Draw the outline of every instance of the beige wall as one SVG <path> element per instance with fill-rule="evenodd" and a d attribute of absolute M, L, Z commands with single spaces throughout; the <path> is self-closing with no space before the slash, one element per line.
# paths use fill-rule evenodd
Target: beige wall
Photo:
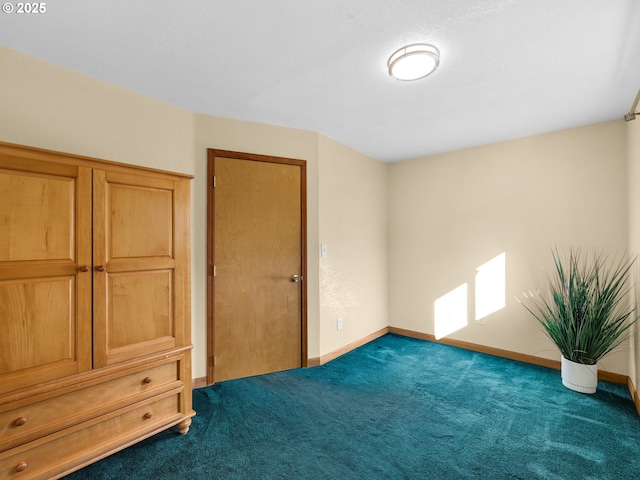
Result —
<path fill-rule="evenodd" d="M 193 113 L 91 78 L 0 46 L 0 140 L 81 155 L 191 174 L 194 170 Z"/>
<path fill-rule="evenodd" d="M 388 326 L 387 207 L 387 164 L 374 160 L 324 136 L 320 136 L 320 218 L 319 241 L 327 246 L 327 256 L 320 259 L 320 299 L 322 307 L 320 314 L 320 350 L 324 353 L 330 352 Z M 337 330 L 337 317 L 343 318 L 343 329 Z"/>
<path fill-rule="evenodd" d="M 629 168 L 629 226 L 630 232 L 629 236 L 630 250 L 634 255 L 640 255 L 640 117 L 635 120 L 627 123 Z M 634 384 L 634 388 L 638 391 L 640 387 L 640 325 L 636 324 L 630 344 L 629 373 L 630 378 Z M 634 271 L 635 296 L 637 304 L 640 304 L 640 257 L 636 263 Z"/>
<path fill-rule="evenodd" d="M 460 285 L 467 284 L 467 326 L 451 334 L 451 338 L 537 356 L 560 359 L 558 352 L 514 297 L 522 298 L 522 292 L 544 286 L 546 269 L 552 268 L 551 247 L 566 249 L 571 246 L 585 248 L 602 247 L 622 252 L 627 248 L 627 165 L 624 121 L 620 120 L 393 164 L 390 168 L 389 244 L 390 248 L 390 324 L 397 327 L 434 334 L 434 301 Z M 503 252 L 506 254 L 506 300 L 504 308 L 476 323 L 474 312 L 474 285 L 476 268 Z M 601 369 L 626 374 L 628 367 L 628 349 L 622 349 L 601 361 Z"/>

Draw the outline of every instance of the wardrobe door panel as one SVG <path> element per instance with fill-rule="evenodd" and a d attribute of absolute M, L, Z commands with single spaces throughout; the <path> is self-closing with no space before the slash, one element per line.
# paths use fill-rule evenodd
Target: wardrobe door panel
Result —
<path fill-rule="evenodd" d="M 91 258 L 91 192 L 90 169 L 19 158 L 0 152 L 0 393 L 81 372 L 91 368 L 91 274 L 89 270 Z"/>
<path fill-rule="evenodd" d="M 3 195 L 3 201 L 0 205 L 0 221 L 4 227 L 0 229 L 0 261 L 27 261 L 46 260 L 71 261 L 75 253 L 72 226 L 74 219 L 74 195 L 75 179 L 67 177 L 55 177 L 25 172 L 20 173 L 6 171 L 0 174 L 0 189 Z"/>
<path fill-rule="evenodd" d="M 176 248 L 176 226 L 181 223 L 175 219 L 178 210 L 176 190 L 181 183 L 170 179 L 96 170 L 94 176 L 94 359 L 95 366 L 104 366 L 183 345 L 183 328 L 175 328 L 183 323 L 183 316 L 176 302 L 182 305 L 184 276 L 176 266 L 182 248 Z"/>
<path fill-rule="evenodd" d="M 25 279 L 0 283 L 0 317 L 11 319 L 3 327 L 4 335 L 0 336 L 0 373 L 7 373 L 53 363 L 72 358 L 73 352 L 73 307 L 69 299 L 73 297 L 74 283 L 72 277 L 54 278 L 45 281 L 41 279 Z"/>
<path fill-rule="evenodd" d="M 110 184 L 109 195 L 109 200 L 111 208 L 109 223 L 111 235 L 107 246 L 108 250 L 109 260 L 125 260 L 137 257 L 146 258 L 158 258 L 173 259 L 173 253 L 172 243 L 173 237 L 173 182 L 156 182 L 146 185 Z"/>

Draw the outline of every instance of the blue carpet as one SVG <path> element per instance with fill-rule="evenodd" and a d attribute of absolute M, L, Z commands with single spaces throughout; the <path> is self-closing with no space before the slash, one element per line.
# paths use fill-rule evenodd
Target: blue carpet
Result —
<path fill-rule="evenodd" d="M 69 480 L 92 479 L 316 479 L 544 479 L 619 480 L 640 478 L 640 419 L 626 387 L 600 381 L 596 395 L 579 394 L 563 387 L 557 371 L 410 338 L 388 334 L 321 367 L 294 370 L 245 379 L 229 381 L 194 391 L 194 408 L 198 413 L 187 436 L 181 436 L 171 429 L 65 477 Z"/>

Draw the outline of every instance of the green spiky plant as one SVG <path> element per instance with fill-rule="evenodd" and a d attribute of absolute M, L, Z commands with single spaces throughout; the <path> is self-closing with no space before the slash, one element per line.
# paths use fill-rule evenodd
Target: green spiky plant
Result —
<path fill-rule="evenodd" d="M 637 321 L 636 309 L 627 298 L 630 292 L 629 277 L 635 258 L 630 259 L 622 258 L 610 262 L 608 256 L 598 253 L 594 253 L 590 262 L 577 250 L 570 250 L 568 261 L 563 262 L 557 250 L 553 250 L 553 256 L 555 267 L 555 274 L 548 277 L 549 290 L 547 298 L 539 294 L 526 296 L 529 304 L 522 303 L 538 322 L 566 359 L 580 364 L 595 365 L 602 358 L 622 343 L 629 335 L 631 326 Z"/>

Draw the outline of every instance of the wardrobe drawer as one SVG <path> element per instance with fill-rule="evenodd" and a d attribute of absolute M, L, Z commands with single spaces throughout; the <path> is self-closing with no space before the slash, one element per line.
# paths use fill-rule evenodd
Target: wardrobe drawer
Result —
<path fill-rule="evenodd" d="M 144 437 L 159 431 L 185 418 L 179 412 L 179 392 L 169 392 L 104 416 L 70 428 L 66 431 L 58 432 L 47 438 L 34 441 L 0 454 L 0 479 L 47 479 L 71 471 L 93 459 L 112 453 Z"/>
<path fill-rule="evenodd" d="M 14 408 L 0 413 L 0 451 L 49 433 L 62 429 L 124 406 L 178 385 L 178 364 L 174 362 L 161 365 L 83 388 L 81 383 L 79 389 L 55 397 Z"/>

